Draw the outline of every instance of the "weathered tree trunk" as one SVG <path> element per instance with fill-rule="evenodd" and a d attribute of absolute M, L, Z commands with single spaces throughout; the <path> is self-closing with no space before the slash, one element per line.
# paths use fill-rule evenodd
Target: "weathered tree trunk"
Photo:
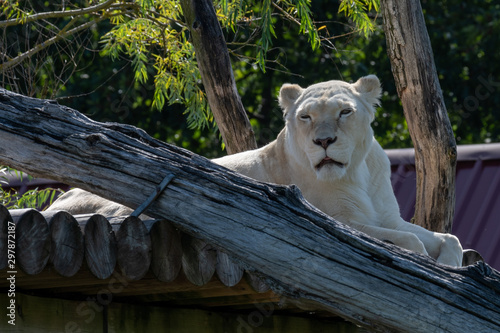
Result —
<path fill-rule="evenodd" d="M 492 332 L 500 330 L 500 273 L 482 263 L 460 269 L 439 265 L 432 259 L 371 238 L 335 221 L 308 204 L 296 188 L 261 183 L 239 175 L 185 150 L 154 140 L 138 129 L 126 125 L 97 123 L 70 109 L 49 101 L 33 99 L 0 90 L 0 140 L 5 143 L 0 146 L 0 162 L 36 176 L 43 176 L 69 183 L 131 207 L 139 206 L 153 191 L 166 174 L 174 174 L 173 180 L 147 213 L 154 216 L 167 218 L 187 232 L 225 250 L 249 269 L 258 271 L 265 276 L 273 289 L 301 303 L 323 308 L 358 324 L 375 330 L 389 332 Z"/>
<path fill-rule="evenodd" d="M 195 51 L 199 69 L 210 107 L 220 131 L 228 152 L 230 154 L 257 148 L 254 134 L 237 90 L 226 44 L 211 1 L 205 0 L 182 0 L 181 5 L 185 19 L 191 34 L 191 38 Z"/>
<path fill-rule="evenodd" d="M 434 63 L 431 44 L 426 28 L 421 6 L 419 0 L 398 1 L 394 0 L 381 0 L 388 51 L 399 97 L 401 99 L 410 134 L 415 148 L 415 162 L 417 177 L 417 189 L 414 222 L 432 231 L 451 233 L 455 204 L 455 171 L 457 155 L 455 140 L 444 102 Z"/>

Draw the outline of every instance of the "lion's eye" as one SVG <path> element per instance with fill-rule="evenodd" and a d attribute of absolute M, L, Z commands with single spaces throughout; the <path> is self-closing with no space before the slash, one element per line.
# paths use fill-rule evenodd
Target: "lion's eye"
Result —
<path fill-rule="evenodd" d="M 340 115 L 341 116 L 345 116 L 350 115 L 353 111 L 353 109 L 349 108 L 341 110 Z"/>
<path fill-rule="evenodd" d="M 312 118 L 307 114 L 302 114 L 304 115 L 300 115 L 300 119 L 303 120 L 309 120 Z"/>

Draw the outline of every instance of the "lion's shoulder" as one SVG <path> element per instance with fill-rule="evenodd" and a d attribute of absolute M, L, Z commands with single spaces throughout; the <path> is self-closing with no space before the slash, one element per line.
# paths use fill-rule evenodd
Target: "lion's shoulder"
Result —
<path fill-rule="evenodd" d="M 371 146 L 366 156 L 365 161 L 372 176 L 379 177 L 377 176 L 384 177 L 390 177 L 390 163 L 389 159 L 387 155 L 381 146 L 375 138 L 373 138 Z"/>
<path fill-rule="evenodd" d="M 286 173 L 286 155 L 284 151 L 279 148 L 281 141 L 278 139 L 260 148 L 226 156 L 212 160 L 213 162 L 256 180 L 272 183 L 284 184 L 287 182 L 283 178 L 283 174 Z"/>
<path fill-rule="evenodd" d="M 369 185 L 367 188 L 367 192 L 375 209 L 383 220 L 399 219 L 399 206 L 395 197 L 391 182 L 391 168 L 390 161 L 386 153 L 378 142 L 374 138 L 372 145 L 366 157 L 365 162 L 368 172 Z"/>

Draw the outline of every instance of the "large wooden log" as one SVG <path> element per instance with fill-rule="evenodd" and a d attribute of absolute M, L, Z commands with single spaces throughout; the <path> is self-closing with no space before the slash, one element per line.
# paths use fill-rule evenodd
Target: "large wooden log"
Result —
<path fill-rule="evenodd" d="M 147 273 L 150 267 L 152 246 L 149 232 L 143 222 L 137 217 L 133 216 L 129 216 L 122 221 L 118 230 L 116 233 L 117 247 L 117 263 L 121 270 L 122 274 L 130 280 L 139 280 Z"/>
<path fill-rule="evenodd" d="M 217 256 L 216 249 L 206 242 L 200 239 L 192 237 L 184 233 L 181 240 L 183 256 L 182 254 L 182 265 L 184 273 L 190 282 L 200 287 L 210 281 L 215 271 Z"/>
<path fill-rule="evenodd" d="M 244 274 L 244 270 L 236 263 L 232 259 L 228 254 L 224 252 L 219 250 L 217 252 L 216 267 L 215 265 L 217 275 L 220 281 L 226 286 L 231 287 L 239 283 Z"/>
<path fill-rule="evenodd" d="M 173 281 L 178 275 L 182 266 L 182 256 L 181 237 L 179 232 L 174 228 L 172 224 L 165 220 L 160 220 L 153 225 L 151 229 L 152 255 L 151 269 L 153 273 L 160 281 L 167 282 Z"/>
<path fill-rule="evenodd" d="M 83 234 L 76 219 L 70 214 L 61 210 L 60 212 L 55 212 L 48 220 L 51 238 L 51 246 L 50 261 L 57 272 L 63 276 L 68 277 L 72 276 L 77 273 L 83 263 L 84 255 L 84 245 Z M 46 215 L 43 217 L 47 219 Z"/>
<path fill-rule="evenodd" d="M 305 201 L 296 186 L 287 187 L 261 183 L 239 175 L 185 150 L 162 143 L 147 136 L 144 132 L 130 126 L 97 123 L 74 111 L 50 101 L 36 100 L 0 90 L 0 139 L 10 144 L 0 146 L 0 163 L 40 176 L 63 181 L 132 207 L 140 205 L 168 173 L 174 174 L 175 178 L 148 211 L 148 215 L 167 218 L 187 232 L 225 250 L 246 268 L 260 272 L 275 290 L 296 300 L 325 309 L 372 330 L 391 332 L 491 332 L 500 331 L 500 274 L 482 262 L 462 269 L 439 265 L 432 259 L 371 238 L 336 221 L 317 210 Z"/>
<path fill-rule="evenodd" d="M 23 271 L 31 275 L 40 273 L 45 267 L 49 260 L 51 247 L 51 242 L 48 224 L 44 217 L 37 211 L 33 209 L 26 209 L 11 212 L 12 217 L 16 225 L 16 262 Z"/>
<path fill-rule="evenodd" d="M 117 251 L 116 238 L 111 226 L 107 219 L 104 216 L 96 214 L 91 216 L 86 223 L 84 228 L 85 250 L 85 256 L 86 262 L 90 270 L 97 278 L 104 279 L 108 278 L 113 272 L 115 268 L 117 257 Z"/>

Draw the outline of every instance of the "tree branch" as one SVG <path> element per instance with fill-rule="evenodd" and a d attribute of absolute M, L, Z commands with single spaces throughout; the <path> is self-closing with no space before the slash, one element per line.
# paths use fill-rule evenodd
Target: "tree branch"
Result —
<path fill-rule="evenodd" d="M 77 27 L 67 31 L 65 26 L 58 34 L 51 38 L 37 45 L 31 49 L 12 59 L 4 63 L 0 64 L 0 73 L 5 71 L 15 66 L 24 60 L 28 58 L 59 41 L 68 37 L 78 32 L 89 28 L 93 25 L 107 18 L 108 17 L 103 16 L 90 21 L 85 23 Z M 73 20 L 67 24 L 73 24 Z"/>
<path fill-rule="evenodd" d="M 85 8 L 72 10 L 62 11 L 56 11 L 40 13 L 28 16 L 24 18 L 18 19 L 20 18 L 11 19 L 3 21 L 0 21 L 0 28 L 33 22 L 39 20 L 64 17 L 79 16 L 95 12 L 101 10 L 103 10 L 111 6 L 116 0 L 108 0 L 103 3 Z"/>

